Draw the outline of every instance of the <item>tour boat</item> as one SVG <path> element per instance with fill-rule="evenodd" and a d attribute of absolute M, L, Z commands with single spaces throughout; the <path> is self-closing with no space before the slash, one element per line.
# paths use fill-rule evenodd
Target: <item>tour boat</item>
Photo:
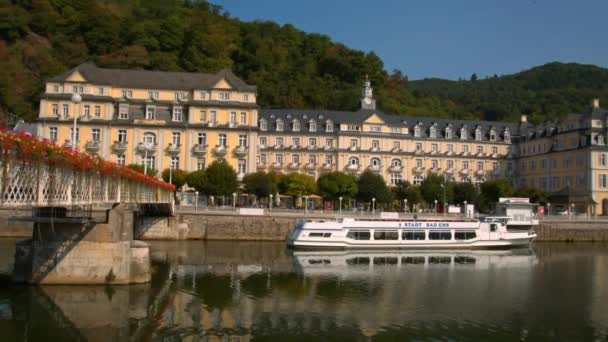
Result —
<path fill-rule="evenodd" d="M 488 217 L 477 220 L 468 219 L 454 220 L 430 219 L 428 220 L 386 219 L 361 220 L 350 218 L 339 218 L 335 220 L 307 220 L 298 222 L 289 237 L 288 242 L 291 247 L 298 248 L 336 248 L 341 249 L 360 248 L 369 249 L 382 248 L 386 249 L 399 248 L 497 248 L 508 248 L 527 245 L 537 236 L 533 230 L 523 231 L 513 231 L 506 229 L 510 217 Z"/>

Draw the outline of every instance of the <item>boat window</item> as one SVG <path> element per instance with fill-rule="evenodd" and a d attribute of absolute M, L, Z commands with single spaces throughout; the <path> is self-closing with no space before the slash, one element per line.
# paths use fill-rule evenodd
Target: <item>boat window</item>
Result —
<path fill-rule="evenodd" d="M 430 257 L 429 258 L 429 264 L 450 264 L 451 262 L 451 257 L 437 256 L 432 256 Z"/>
<path fill-rule="evenodd" d="M 424 240 L 426 239 L 425 232 L 423 231 L 405 231 L 403 232 L 402 233 L 402 240 Z"/>
<path fill-rule="evenodd" d="M 348 259 L 347 258 L 346 263 L 349 265 L 369 265 L 370 263 L 370 258 L 368 257 L 356 257 Z"/>
<path fill-rule="evenodd" d="M 398 258 L 396 257 L 375 257 L 373 261 L 374 265 L 394 265 L 398 264 Z"/>
<path fill-rule="evenodd" d="M 308 260 L 308 263 L 312 265 L 325 264 L 331 264 L 331 261 L 327 259 L 311 259 L 313 260 Z"/>
<path fill-rule="evenodd" d="M 432 240 L 451 240 L 452 236 L 451 232 L 447 231 L 431 231 L 433 232 L 429 232 L 429 239 Z"/>
<path fill-rule="evenodd" d="M 402 264 L 424 264 L 425 262 L 425 258 L 423 257 L 403 257 L 402 260 Z"/>
<path fill-rule="evenodd" d="M 318 233 L 312 232 L 314 233 L 309 233 L 309 237 L 323 237 L 323 233 Z"/>
<path fill-rule="evenodd" d="M 375 231 L 374 234 L 374 240 L 398 240 L 398 231 Z"/>
<path fill-rule="evenodd" d="M 490 225 L 490 229 L 493 233 L 494 232 L 497 230 L 497 224 L 492 224 Z"/>
<path fill-rule="evenodd" d="M 371 235 L 369 231 L 349 231 L 347 235 L 347 238 L 349 238 L 357 240 L 370 240 Z"/>
<path fill-rule="evenodd" d="M 465 232 L 456 232 L 455 235 L 455 239 L 458 240 L 467 240 L 476 238 L 476 232 L 472 231 L 467 231 Z"/>
<path fill-rule="evenodd" d="M 474 264 L 476 263 L 476 259 L 472 257 L 460 256 L 454 258 L 454 262 L 457 264 Z"/>
<path fill-rule="evenodd" d="M 324 238 L 328 238 L 331 237 L 332 233 L 324 233 L 323 236 Z"/>

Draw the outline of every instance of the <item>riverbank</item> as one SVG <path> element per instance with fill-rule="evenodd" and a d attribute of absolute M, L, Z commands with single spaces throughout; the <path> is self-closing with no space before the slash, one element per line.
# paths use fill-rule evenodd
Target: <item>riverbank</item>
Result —
<path fill-rule="evenodd" d="M 263 241 L 285 241 L 296 222 L 302 216 L 294 213 L 275 213 L 263 216 L 238 215 L 231 211 L 202 211 L 197 213 L 191 212 L 178 212 L 175 217 L 147 217 L 136 223 L 134 238 L 141 240 L 198 240 Z M 540 224 L 536 229 L 538 236 L 537 241 L 598 242 L 608 242 L 608 220 L 585 220 L 579 219 L 571 221 L 559 218 L 542 220 Z M 10 222 L 6 218 L 10 216 L 8 211 L 0 211 L 0 237 L 23 237 L 28 238 L 32 236 L 32 223 Z M 326 218 L 334 215 L 310 214 L 306 218 Z"/>

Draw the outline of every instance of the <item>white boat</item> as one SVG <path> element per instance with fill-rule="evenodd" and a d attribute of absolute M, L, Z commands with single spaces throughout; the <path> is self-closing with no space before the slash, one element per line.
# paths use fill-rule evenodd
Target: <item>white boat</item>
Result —
<path fill-rule="evenodd" d="M 478 220 L 444 220 L 440 219 L 432 220 L 385 219 L 363 220 L 358 220 L 351 218 L 339 218 L 335 220 L 311 220 L 299 221 L 290 235 L 288 241 L 289 245 L 295 248 L 329 248 L 348 249 L 355 248 L 374 249 L 381 248 L 385 249 L 404 248 L 450 248 L 508 248 L 527 245 L 537 236 L 533 230 L 523 231 L 513 231 L 507 230 L 508 217 L 488 217 Z"/>

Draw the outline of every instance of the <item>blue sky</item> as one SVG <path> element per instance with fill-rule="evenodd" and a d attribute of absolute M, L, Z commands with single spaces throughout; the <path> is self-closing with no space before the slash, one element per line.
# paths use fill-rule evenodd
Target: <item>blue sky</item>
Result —
<path fill-rule="evenodd" d="M 551 61 L 572 62 L 608 66 L 608 16 L 608 0 L 377 0 L 373 1 L 351 0 L 210 0 L 225 8 L 232 16 L 247 20 L 271 20 L 281 24 L 290 23 L 302 30 L 326 34 L 334 40 L 356 49 L 375 52 L 383 59 L 387 70 L 401 69 L 412 79 L 435 77 L 455 79 L 460 77 L 467 78 L 474 72 L 481 76 L 512 73 Z"/>

